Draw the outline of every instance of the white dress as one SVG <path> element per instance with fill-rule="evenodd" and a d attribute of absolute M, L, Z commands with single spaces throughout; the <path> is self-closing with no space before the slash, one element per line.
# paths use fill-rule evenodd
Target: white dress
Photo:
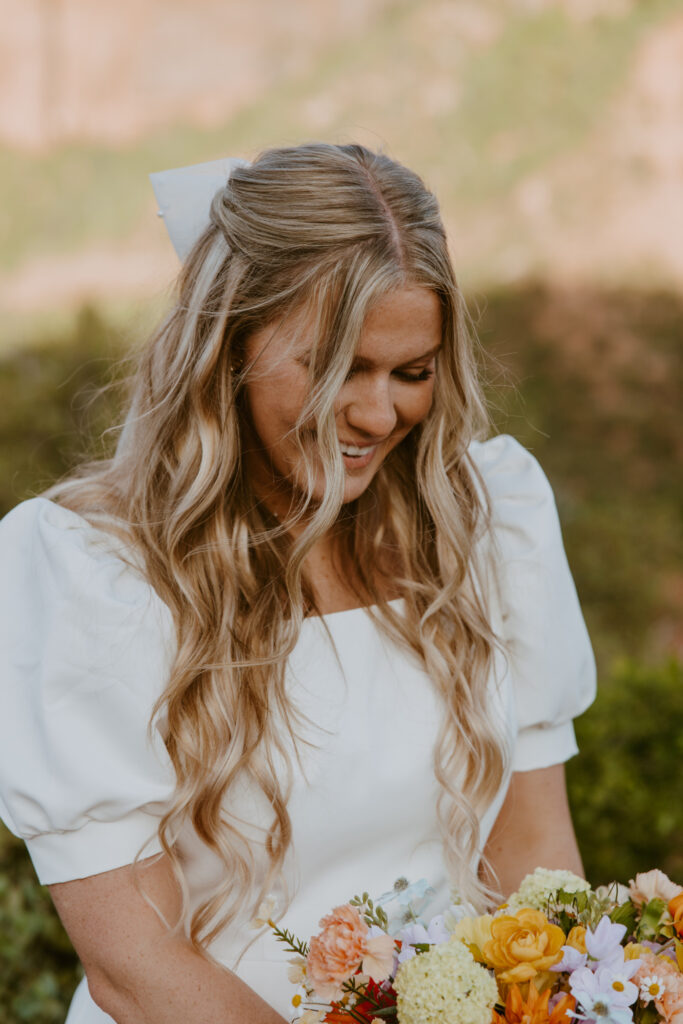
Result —
<path fill-rule="evenodd" d="M 143 578 L 116 554 L 116 543 L 70 511 L 38 497 L 19 505 L 0 523 L 0 815 L 12 831 L 25 840 L 41 882 L 54 884 L 130 864 L 145 842 L 144 856 L 158 851 L 155 826 L 173 790 L 173 774 L 158 722 L 148 737 L 152 705 L 165 686 L 175 646 L 170 612 Z M 448 904 L 448 888 L 438 836 L 432 754 L 441 709 L 429 681 L 414 657 L 386 640 L 363 608 L 324 616 L 339 656 L 338 661 L 320 619 L 307 619 L 288 666 L 289 694 L 313 723 L 290 803 L 294 842 L 285 873 L 295 893 L 283 923 L 304 938 L 314 933 L 320 916 L 358 892 L 385 893 L 399 876 L 428 880 L 435 890 L 432 913 Z M 536 460 L 510 437 L 501 436 L 471 448 L 491 495 L 503 593 L 493 624 L 506 643 L 507 654 L 498 656 L 490 686 L 491 702 L 507 722 L 514 770 L 526 771 L 564 761 L 577 752 L 571 720 L 591 703 L 595 686 L 594 659 L 563 548 L 552 491 Z M 210 947 L 214 956 L 237 973 L 287 1018 L 293 989 L 286 977 L 286 951 L 265 931 L 236 963 L 243 948 L 255 935 L 244 920 Z M 199 901 L 220 869 L 198 839 L 183 836 L 193 901 Z M 103 1024 L 112 1020 L 95 1005 L 82 982 L 72 1004 L 67 1024 Z M 484 843 L 505 795 L 509 776 L 480 825 Z M 258 827 L 260 807 L 253 793 L 243 792 L 243 807 Z"/>

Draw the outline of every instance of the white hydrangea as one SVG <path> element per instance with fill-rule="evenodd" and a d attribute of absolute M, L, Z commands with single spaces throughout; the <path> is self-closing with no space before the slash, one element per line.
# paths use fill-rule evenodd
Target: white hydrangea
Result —
<path fill-rule="evenodd" d="M 567 870 L 538 868 L 524 878 L 517 891 L 510 896 L 505 906 L 504 913 L 514 913 L 523 907 L 530 907 L 537 910 L 545 911 L 549 900 L 558 890 L 562 889 L 569 893 L 574 893 L 590 890 L 590 885 L 585 879 Z"/>
<path fill-rule="evenodd" d="M 498 998 L 498 989 L 493 976 L 482 966 L 476 962 L 463 942 L 451 940 L 400 964 L 394 984 L 397 994 L 398 1024 L 490 1024 L 493 1008 Z"/>

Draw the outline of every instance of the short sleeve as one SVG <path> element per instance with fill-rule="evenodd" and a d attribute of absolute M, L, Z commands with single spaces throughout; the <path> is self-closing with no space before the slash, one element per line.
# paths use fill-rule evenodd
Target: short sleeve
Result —
<path fill-rule="evenodd" d="M 174 772 L 158 727 L 149 728 L 154 705 L 168 678 L 175 644 L 171 613 L 136 569 L 116 553 L 116 541 L 70 511 L 39 497 L 17 506 L 0 524 L 0 659 L 0 814 L 11 831 L 25 840 L 41 883 L 54 883 L 95 874 L 131 863 L 142 849 L 143 857 L 158 852 L 157 825 L 174 789 Z"/>
<path fill-rule="evenodd" d="M 561 531 L 552 489 L 536 459 L 510 436 L 502 435 L 472 446 L 471 455 L 485 482 L 491 501 L 494 564 L 499 585 L 502 619 L 502 638 L 512 679 L 517 713 L 517 739 L 513 756 L 513 770 L 526 771 L 566 761 L 577 752 L 572 720 L 587 708 L 594 699 L 596 683 L 595 660 L 563 545 Z"/>

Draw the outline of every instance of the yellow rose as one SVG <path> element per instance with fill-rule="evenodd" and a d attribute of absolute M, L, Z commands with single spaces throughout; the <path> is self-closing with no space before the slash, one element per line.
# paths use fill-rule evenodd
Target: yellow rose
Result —
<path fill-rule="evenodd" d="M 547 970 L 562 958 L 561 946 L 565 944 L 565 935 L 560 927 L 549 923 L 545 913 L 524 907 L 513 916 L 503 916 L 493 919 L 491 926 L 491 937 L 482 950 L 486 963 L 494 969 L 499 980 L 505 984 L 522 983 L 531 979 L 540 972 Z"/>
<path fill-rule="evenodd" d="M 452 939 L 464 942 L 477 962 L 484 962 L 482 951 L 484 947 L 491 939 L 491 926 L 493 919 L 491 915 L 486 914 L 475 918 L 464 918 L 458 922 L 452 934 Z"/>
<path fill-rule="evenodd" d="M 568 934 L 565 944 L 570 946 L 582 954 L 587 952 L 585 941 L 586 929 L 583 925 L 577 925 L 572 928 Z"/>

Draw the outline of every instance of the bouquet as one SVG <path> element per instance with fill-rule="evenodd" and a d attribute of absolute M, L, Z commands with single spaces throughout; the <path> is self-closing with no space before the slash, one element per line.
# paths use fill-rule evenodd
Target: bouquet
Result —
<path fill-rule="evenodd" d="M 626 886 L 616 883 L 593 890 L 586 881 L 569 872 L 538 868 L 524 879 L 517 892 L 493 914 L 477 915 L 471 907 L 456 903 L 443 913 L 423 923 L 419 915 L 431 891 L 424 880 L 412 885 L 400 878 L 392 891 L 373 901 L 365 892 L 320 919 L 320 932 L 305 943 L 265 916 L 275 935 L 293 953 L 288 976 L 299 988 L 292 1000 L 301 1024 L 555 1024 L 572 1024 L 574 1020 L 591 1024 L 683 1024 L 683 888 L 657 869 L 640 874 Z M 386 909 L 401 911 L 393 922 Z"/>

